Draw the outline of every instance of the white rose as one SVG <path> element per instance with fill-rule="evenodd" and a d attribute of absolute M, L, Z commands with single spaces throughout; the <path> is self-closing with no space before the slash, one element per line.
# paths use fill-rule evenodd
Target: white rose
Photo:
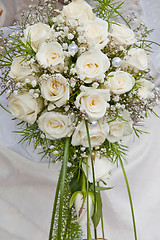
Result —
<path fill-rule="evenodd" d="M 105 72 L 109 69 L 110 65 L 110 61 L 109 61 L 108 57 L 99 50 L 95 50 L 93 51 L 89 51 L 84 53 L 78 57 L 76 65 L 78 76 L 83 79 L 85 83 L 90 83 L 94 80 L 98 80 L 100 82 L 104 82 L 105 74 Z"/>
<path fill-rule="evenodd" d="M 110 35 L 116 43 L 121 44 L 127 45 L 131 45 L 136 42 L 135 34 L 134 33 L 130 28 L 123 24 L 112 24 L 110 31 Z"/>
<path fill-rule="evenodd" d="M 117 71 L 115 72 L 110 72 L 108 76 L 108 85 L 111 90 L 114 94 L 123 94 L 131 90 L 133 87 L 135 83 L 135 81 L 134 77 L 130 74 L 126 72 L 122 71 Z"/>
<path fill-rule="evenodd" d="M 64 105 L 69 98 L 70 93 L 68 80 L 60 74 L 59 74 L 48 77 L 45 81 L 44 79 L 41 86 L 41 93 L 43 97 L 44 98 L 49 101 L 54 103 L 57 107 L 60 107 Z"/>
<path fill-rule="evenodd" d="M 10 96 L 9 100 L 8 107 L 13 116 L 21 120 L 28 122 L 29 124 L 33 124 L 36 121 L 37 117 L 37 116 L 42 109 L 43 107 L 43 103 L 42 99 L 35 99 L 28 93 L 18 94 L 14 94 L 14 93 Z"/>
<path fill-rule="evenodd" d="M 112 167 L 113 169 L 113 165 L 106 157 L 102 157 L 97 154 L 96 153 L 93 157 L 95 178 L 95 182 L 99 182 L 101 180 L 106 181 L 107 178 L 109 178 Z M 93 182 L 93 177 L 92 164 L 90 156 L 88 158 L 88 178 L 89 182 Z M 85 174 L 86 176 L 87 174 L 87 169 L 86 165 L 87 163 L 87 159 L 86 161 L 82 163 L 82 167 Z"/>
<path fill-rule="evenodd" d="M 38 120 L 38 124 L 40 129 L 45 133 L 46 137 L 46 138 L 51 139 L 58 139 L 66 137 L 70 137 L 72 132 L 72 124 L 70 118 L 69 118 L 65 115 L 60 114 L 55 112 L 47 112 L 40 116 L 40 117 Z"/>
<path fill-rule="evenodd" d="M 96 120 L 101 118 L 105 115 L 107 107 L 108 107 L 108 102 L 110 99 L 110 94 L 108 89 L 95 89 L 91 87 L 89 87 L 81 86 L 81 93 L 77 96 L 75 104 L 77 108 L 80 108 L 80 111 L 86 113 L 90 119 L 96 119 Z"/>
<path fill-rule="evenodd" d="M 87 39 L 88 44 L 92 46 L 95 46 L 100 49 L 104 48 L 108 42 L 109 41 L 108 36 L 108 23 L 105 21 L 97 17 L 96 19 L 90 22 L 86 25 L 84 29 L 85 31 L 85 36 Z"/>
<path fill-rule="evenodd" d="M 137 48 L 133 48 L 128 51 L 128 55 L 124 58 L 124 61 L 122 66 L 126 67 L 131 66 L 129 67 L 134 68 L 140 70 L 144 70 L 148 68 L 148 62 L 147 55 L 144 49 Z"/>
<path fill-rule="evenodd" d="M 86 225 L 87 223 L 87 196 L 84 201 L 84 197 L 82 193 L 78 193 L 76 196 L 74 201 L 76 213 L 77 215 L 77 222 L 82 226 Z M 89 203 L 89 218 L 91 218 L 93 214 L 94 209 L 94 205 L 92 199 L 90 195 L 88 195 Z"/>
<path fill-rule="evenodd" d="M 154 89 L 155 85 L 151 82 L 145 79 L 142 79 L 137 82 L 140 84 L 140 88 L 138 90 L 138 95 L 139 97 L 144 99 L 148 98 L 152 98 L 153 96 L 152 90 Z"/>
<path fill-rule="evenodd" d="M 32 70 L 28 62 L 24 60 L 24 58 L 20 56 L 18 56 L 14 58 L 12 62 L 11 68 L 9 74 L 9 76 L 15 80 L 16 81 L 18 81 L 23 82 L 26 78 L 30 78 L 33 73 L 32 74 Z"/>
<path fill-rule="evenodd" d="M 130 117 L 130 113 L 126 110 L 124 110 L 122 114 L 122 118 L 120 119 L 118 119 L 109 123 L 109 136 L 108 134 L 107 138 L 109 142 L 116 142 L 122 139 L 126 136 L 131 135 L 133 131 L 131 118 Z"/>
<path fill-rule="evenodd" d="M 93 127 L 90 124 L 89 127 L 89 131 L 91 143 L 92 148 L 93 147 L 97 147 L 101 145 L 104 142 L 108 135 L 109 131 L 109 127 L 107 123 L 102 120 L 99 120 L 97 124 L 97 126 Z M 75 131 L 72 136 L 72 140 L 71 144 L 74 146 L 81 145 L 85 147 L 89 147 L 87 133 L 85 123 L 85 121 L 83 121 L 76 127 Z"/>
<path fill-rule="evenodd" d="M 64 61 L 63 56 L 63 51 L 61 45 L 57 42 L 51 42 L 47 43 L 45 42 L 41 44 L 36 55 L 37 60 L 41 66 L 45 67 L 43 68 L 51 67 L 56 70 L 59 64 L 63 64 Z"/>
<path fill-rule="evenodd" d="M 78 20 L 79 24 L 84 25 L 90 20 L 92 20 L 96 17 L 95 16 L 92 10 L 92 7 L 83 0 L 77 0 L 72 2 L 66 6 L 64 6 L 62 12 L 66 18 L 68 21 L 68 19 L 70 20 L 74 19 Z"/>
<path fill-rule="evenodd" d="M 49 37 L 50 33 L 50 29 L 51 30 L 49 25 L 48 25 L 40 22 L 35 24 L 34 25 L 28 26 L 27 27 L 24 31 L 24 40 L 25 42 L 29 42 L 30 43 L 31 41 L 31 45 L 34 51 L 36 51 L 41 43 L 46 41 Z"/>

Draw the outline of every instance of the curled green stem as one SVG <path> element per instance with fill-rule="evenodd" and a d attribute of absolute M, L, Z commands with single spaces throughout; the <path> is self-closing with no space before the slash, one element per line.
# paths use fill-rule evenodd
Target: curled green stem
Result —
<path fill-rule="evenodd" d="M 134 211 L 133 204 L 132 200 L 131 193 L 128 180 L 127 177 L 123 163 L 121 158 L 119 158 L 119 159 L 123 173 L 125 180 L 127 188 L 129 198 L 131 210 L 132 216 L 133 226 L 134 230 L 134 234 L 135 240 L 137 240 L 137 234 L 136 225 Z"/>

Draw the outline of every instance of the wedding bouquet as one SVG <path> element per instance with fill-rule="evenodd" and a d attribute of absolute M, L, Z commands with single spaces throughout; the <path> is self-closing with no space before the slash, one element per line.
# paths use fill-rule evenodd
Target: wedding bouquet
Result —
<path fill-rule="evenodd" d="M 150 32 L 142 23 L 133 31 L 118 9 L 123 5 L 110 0 L 97 0 L 97 6 L 94 10 L 85 0 L 74 0 L 60 10 L 56 9 L 56 1 L 42 1 L 27 13 L 23 14 L 21 21 L 14 27 L 13 31 L 7 38 L 3 38 L 3 32 L 1 32 L 1 54 L 0 58 L 1 72 L 1 84 L 2 93 L 7 92 L 8 110 L 15 118 L 20 120 L 18 124 L 19 128 L 17 132 L 22 135 L 21 141 L 33 144 L 34 148 L 41 148 L 42 157 L 48 157 L 50 164 L 60 160 L 62 164 L 56 191 L 49 236 L 49 240 L 83 239 L 82 226 L 87 225 L 87 240 L 93 239 L 90 227 L 94 226 L 94 239 L 98 239 L 97 232 L 97 227 L 101 221 L 103 239 L 105 238 L 101 195 L 101 191 L 110 190 L 112 186 L 107 186 L 107 180 L 114 165 L 121 166 L 125 177 L 131 208 L 135 239 L 137 239 L 135 220 L 130 190 L 123 163 L 126 158 L 127 147 L 124 143 L 124 139 L 128 139 L 135 135 L 139 136 L 142 132 L 143 120 L 151 113 L 155 113 L 153 109 L 159 101 L 159 91 L 155 86 L 151 77 L 148 62 L 148 54 L 151 50 L 151 42 L 146 38 Z M 118 16 L 125 22 L 119 23 L 113 19 Z"/>

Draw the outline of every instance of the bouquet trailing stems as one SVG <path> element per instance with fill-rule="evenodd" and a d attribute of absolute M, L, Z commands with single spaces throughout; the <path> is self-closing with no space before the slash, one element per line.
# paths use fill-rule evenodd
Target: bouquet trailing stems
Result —
<path fill-rule="evenodd" d="M 67 164 L 69 155 L 69 148 L 70 142 L 70 138 L 66 138 L 65 148 L 64 155 L 64 159 L 62 167 L 62 175 L 61 179 L 60 192 L 60 199 L 59 214 L 58 229 L 58 239 L 61 239 L 61 227 L 62 215 L 63 199 L 64 189 L 64 185 L 66 173 Z"/>
<path fill-rule="evenodd" d="M 60 161 L 61 165 L 53 207 L 49 235 L 49 240 L 63 240 L 84 239 L 86 234 L 87 240 L 100 239 L 105 239 L 106 235 L 103 220 L 103 213 L 101 191 L 111 191 L 112 187 L 106 184 L 114 166 L 121 167 L 126 184 L 131 210 L 134 234 L 134 240 L 138 239 L 136 227 L 136 222 L 130 188 L 124 166 L 127 158 L 128 147 L 124 144 L 124 140 L 131 139 L 144 133 L 143 126 L 145 118 L 152 113 L 156 115 L 154 108 L 159 102 L 159 89 L 155 87 L 150 71 L 148 60 L 148 54 L 152 51 L 151 45 L 156 43 L 146 39 L 153 30 L 148 30 L 145 25 L 140 22 L 138 27 L 134 26 L 135 19 L 131 17 L 127 22 L 121 9 L 123 3 L 112 0 L 95 0 L 96 7 L 92 8 L 85 0 L 71 0 L 61 10 L 57 9 L 57 1 L 46 0 L 39 2 L 37 6 L 31 8 L 29 12 L 23 13 L 22 17 L 6 38 L 1 30 L 0 34 L 0 51 L 1 81 L 0 86 L 2 90 L 1 95 L 7 93 L 8 109 L 0 104 L 3 109 L 11 113 L 15 119 L 19 119 L 18 128 L 15 132 L 23 137 L 20 141 L 32 144 L 35 149 L 39 147 L 42 158 L 47 158 L 50 164 Z M 101 223 L 101 235 L 100 237 L 97 228 Z M 88 226 L 85 234 L 82 230 L 82 226 Z M 94 228 L 94 236 L 91 232 Z"/>

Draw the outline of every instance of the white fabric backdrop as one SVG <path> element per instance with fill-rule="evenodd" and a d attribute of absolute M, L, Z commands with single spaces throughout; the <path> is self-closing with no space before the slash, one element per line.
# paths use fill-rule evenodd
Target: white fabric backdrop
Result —
<path fill-rule="evenodd" d="M 48 170 L 48 163 L 41 164 L 37 163 L 40 159 L 36 153 L 32 153 L 32 150 L 21 145 L 17 145 L 18 135 L 11 133 L 15 128 L 15 124 L 7 113 L 0 109 L 0 142 L 0 167 L 1 165 L 0 175 L 0 239 L 5 240 L 47 240 L 55 188 L 57 179 L 59 166 L 54 164 Z M 126 167 L 132 193 L 136 217 L 138 233 L 138 240 L 160 240 L 160 192 L 159 188 L 160 176 L 160 159 L 159 155 L 160 135 L 160 119 L 153 117 L 147 120 L 146 126 L 150 134 L 145 135 L 140 139 L 136 139 L 131 148 L 128 159 L 128 163 Z M 107 191 L 103 196 L 105 225 L 105 230 L 108 240 L 130 240 L 134 239 L 129 201 L 126 188 L 121 169 L 115 168 L 109 181 L 109 185 L 114 187 L 111 191 Z M 141 4 L 144 10 L 145 19 L 150 27 L 157 28 L 157 23 L 159 24 L 159 18 L 160 0 L 142 0 Z M 152 36 L 153 40 L 159 41 L 160 37 L 160 31 L 157 30 Z M 13 152 L 16 152 L 35 162 L 34 163 Z M 1 97 L 1 103 L 4 103 L 5 99 Z M 155 45 L 155 52 L 159 51 Z M 156 73 L 157 80 L 160 76 Z M 12 152 L 6 148 L 8 148 L 14 151 Z M 155 56 L 152 57 L 154 62 Z"/>

